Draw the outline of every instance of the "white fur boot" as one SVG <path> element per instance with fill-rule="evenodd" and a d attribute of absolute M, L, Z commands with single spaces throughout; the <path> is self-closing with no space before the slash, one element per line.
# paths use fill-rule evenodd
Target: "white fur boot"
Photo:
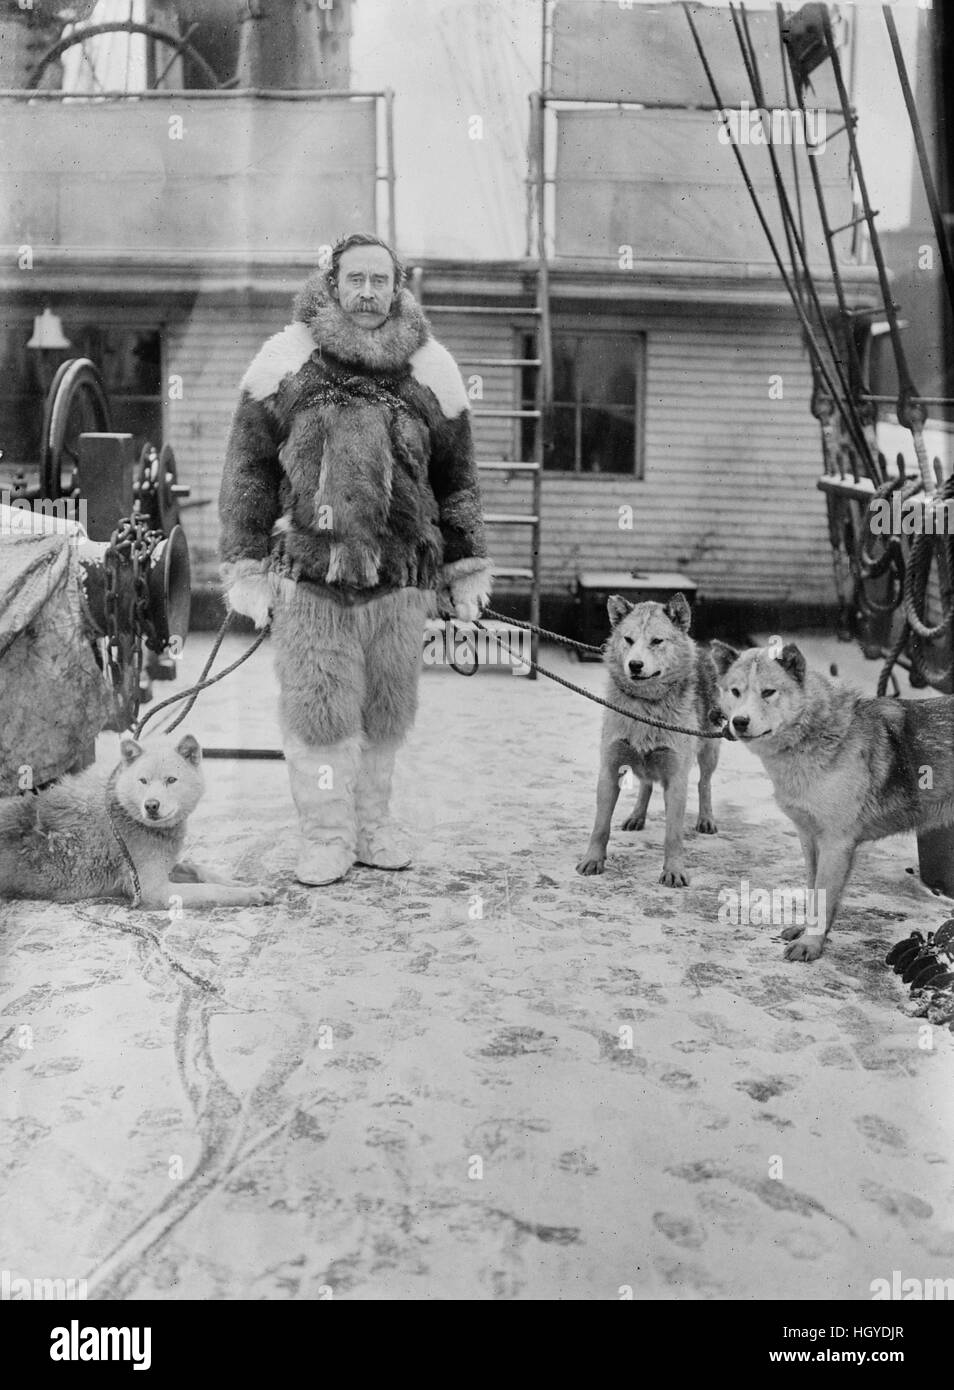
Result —
<path fill-rule="evenodd" d="M 405 834 L 390 820 L 389 811 L 392 778 L 398 742 L 366 744 L 362 756 L 356 798 L 357 828 L 357 863 L 367 866 L 393 870 L 405 869 L 411 862 L 410 842 Z"/>
<path fill-rule="evenodd" d="M 286 739 L 284 748 L 293 797 L 299 814 L 300 847 L 295 876 L 299 882 L 313 886 L 323 886 L 343 878 L 354 862 L 356 850 L 355 795 L 361 755 L 361 736 L 355 736 L 327 746 L 307 745 L 296 739 Z"/>

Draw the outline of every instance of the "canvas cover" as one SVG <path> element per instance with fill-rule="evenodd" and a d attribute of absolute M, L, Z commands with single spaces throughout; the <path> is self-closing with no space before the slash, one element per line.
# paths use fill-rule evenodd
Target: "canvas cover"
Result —
<path fill-rule="evenodd" d="M 35 534 L 0 525 L 0 795 L 12 795 L 30 781 L 39 786 L 67 772 L 83 754 L 104 724 L 108 708 L 106 688 L 84 629 L 80 601 L 81 567 L 72 538 L 63 533 Z"/>

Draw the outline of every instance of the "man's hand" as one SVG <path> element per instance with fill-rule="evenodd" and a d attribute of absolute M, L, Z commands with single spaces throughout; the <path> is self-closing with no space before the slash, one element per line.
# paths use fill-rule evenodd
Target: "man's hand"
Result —
<path fill-rule="evenodd" d="M 490 561 L 481 557 L 472 557 L 453 562 L 444 566 L 441 586 L 438 592 L 438 608 L 443 617 L 453 617 L 465 622 L 473 622 L 479 617 L 481 609 L 489 602 L 492 582 L 492 566 Z"/>
<path fill-rule="evenodd" d="M 226 562 L 221 567 L 224 594 L 229 610 L 250 618 L 257 630 L 266 627 L 270 621 L 274 598 L 271 581 L 261 562 L 246 559 L 235 562 Z"/>

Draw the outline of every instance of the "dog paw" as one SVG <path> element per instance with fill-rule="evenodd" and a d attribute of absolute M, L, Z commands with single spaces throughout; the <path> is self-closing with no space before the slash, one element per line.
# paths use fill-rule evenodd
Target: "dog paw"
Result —
<path fill-rule="evenodd" d="M 713 835 L 719 832 L 716 822 L 710 817 L 700 815 L 695 826 L 697 832 L 702 834 Z"/>
<path fill-rule="evenodd" d="M 673 868 L 664 867 L 660 877 L 659 882 L 665 886 L 669 887 L 678 888 L 689 886 L 689 878 L 685 870 L 679 867 Z"/>
<path fill-rule="evenodd" d="M 621 829 L 625 831 L 639 831 L 643 829 L 645 825 L 646 819 L 645 815 L 640 816 L 633 813 L 621 824 Z"/>
<path fill-rule="evenodd" d="M 249 900 L 250 905 L 259 906 L 270 905 L 274 903 L 277 895 L 275 891 L 264 887 L 254 887 L 248 890 Z"/>
<path fill-rule="evenodd" d="M 576 872 L 585 876 L 590 876 L 604 873 L 605 857 L 591 856 L 585 856 L 576 866 Z"/>
<path fill-rule="evenodd" d="M 792 961 L 800 960 L 805 961 L 812 961 L 817 959 L 823 954 L 823 938 L 806 937 L 795 942 L 785 949 L 785 958 Z"/>
<path fill-rule="evenodd" d="M 782 929 L 780 933 L 781 938 L 785 940 L 793 940 L 801 936 L 804 931 L 804 926 L 791 925 Z"/>

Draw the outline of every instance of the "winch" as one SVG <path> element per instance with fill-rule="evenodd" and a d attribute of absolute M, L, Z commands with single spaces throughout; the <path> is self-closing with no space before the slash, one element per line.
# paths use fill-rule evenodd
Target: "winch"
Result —
<path fill-rule="evenodd" d="M 0 795 L 51 780 L 90 761 L 95 735 L 103 729 L 122 731 L 135 722 L 141 701 L 151 696 L 151 680 L 172 676 L 188 633 L 191 589 L 189 547 L 178 516 L 190 488 L 179 483 L 172 446 L 146 443 L 136 456 L 132 434 L 113 431 L 110 405 L 99 372 L 91 360 L 77 357 L 60 366 L 45 400 L 40 455 L 34 481 L 22 465 L 5 478 L 0 504 L 0 655 L 5 714 L 0 730 Z"/>

